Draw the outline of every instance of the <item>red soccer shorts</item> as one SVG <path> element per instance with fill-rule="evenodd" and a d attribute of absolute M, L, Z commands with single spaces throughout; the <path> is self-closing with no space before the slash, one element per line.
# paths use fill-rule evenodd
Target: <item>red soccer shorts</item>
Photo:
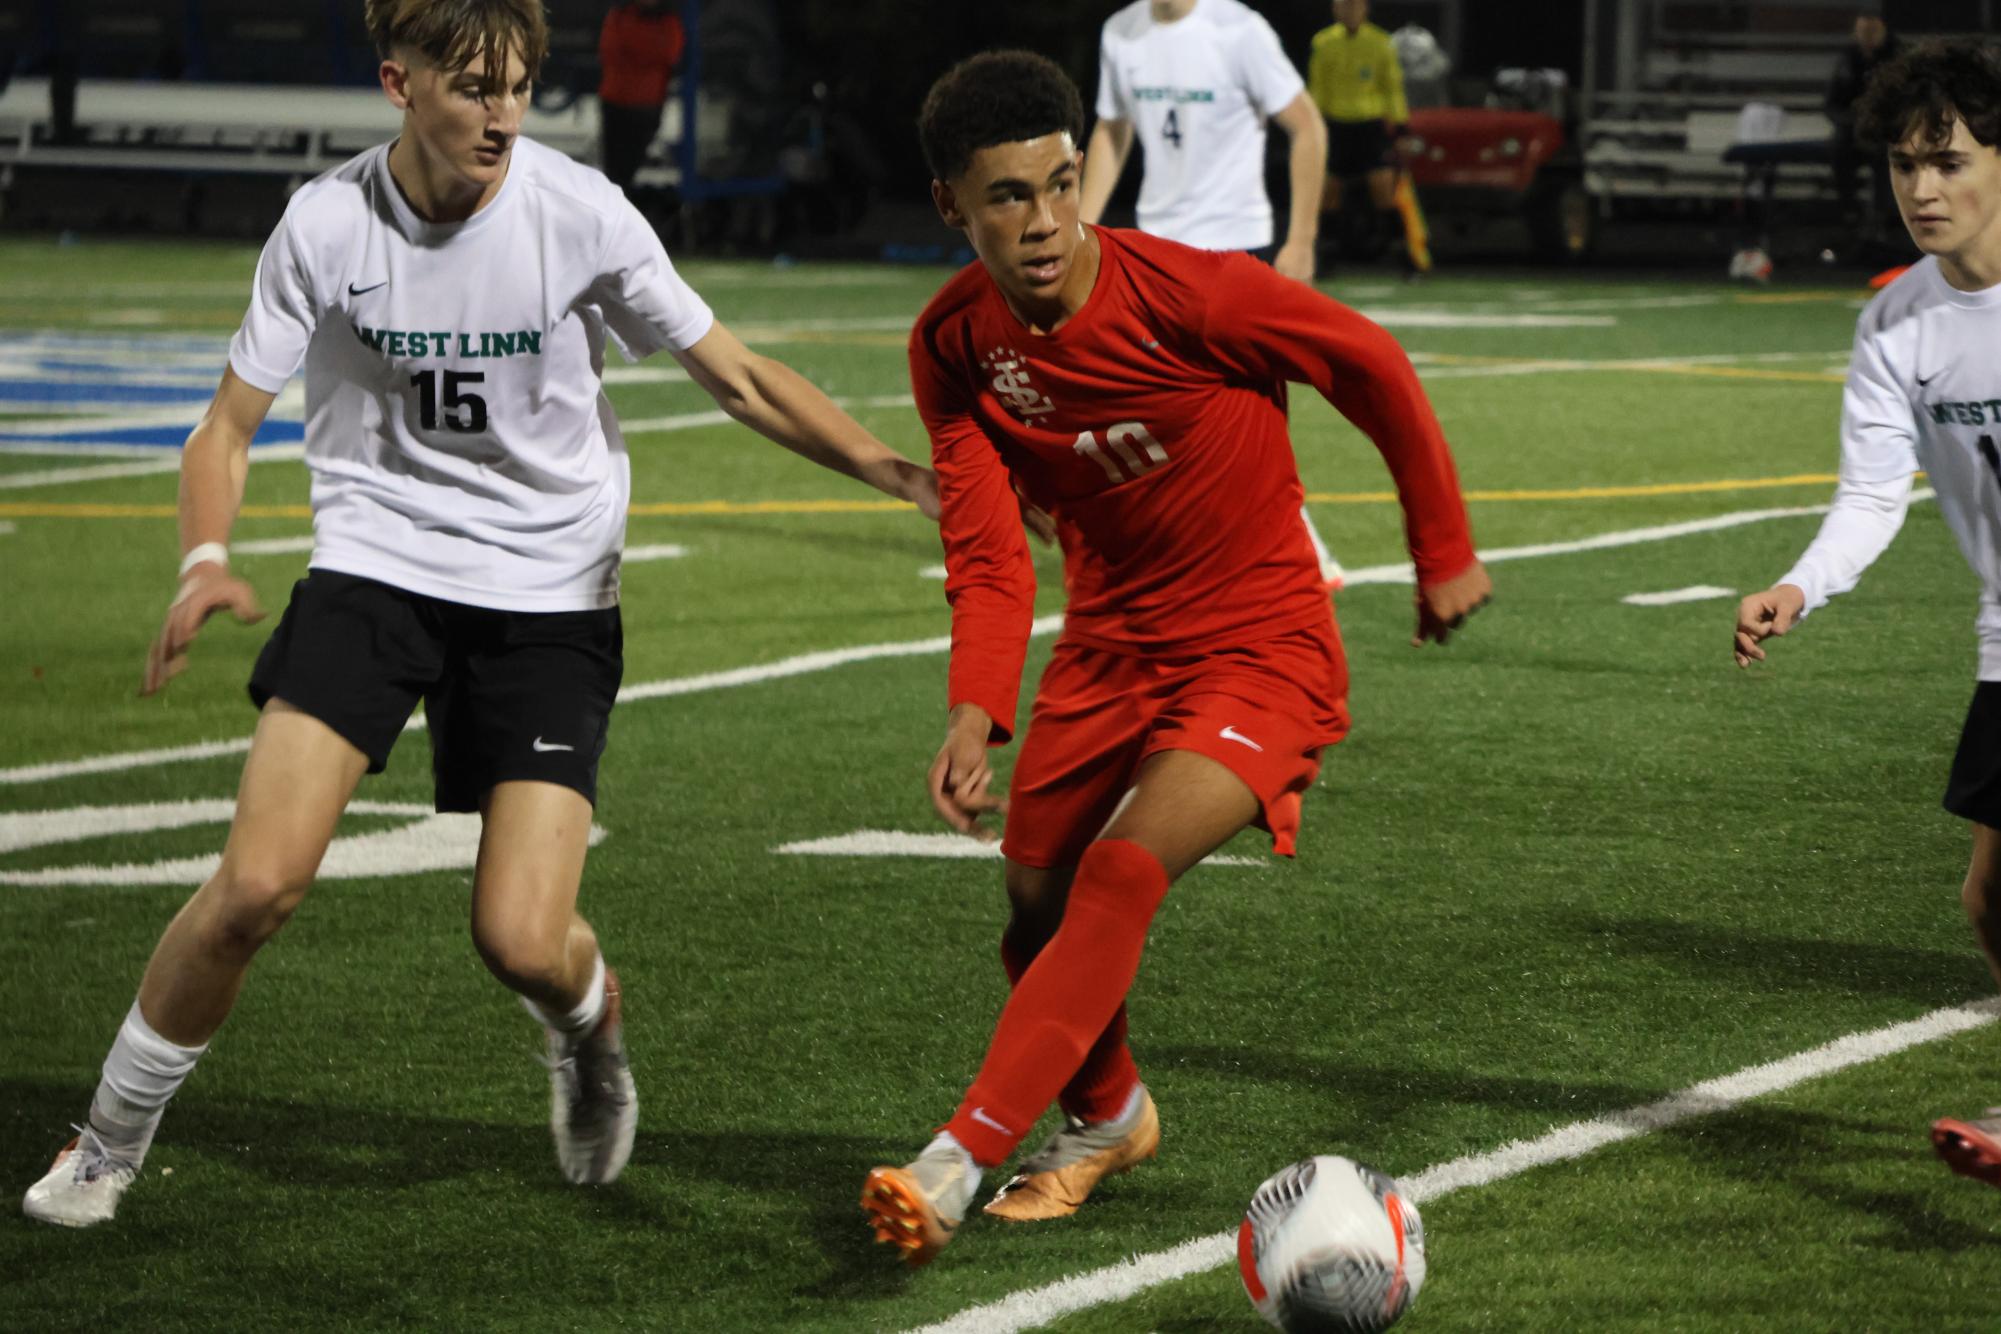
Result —
<path fill-rule="evenodd" d="M 1192 751 L 1217 761 L 1241 778 L 1257 797 L 1276 853 L 1293 856 L 1302 796 L 1317 777 L 1320 752 L 1348 732 L 1346 664 L 1331 616 L 1327 622 L 1250 644 L 1188 657 L 1137 657 L 1065 641 L 1059 642 L 1038 687 L 1026 736 L 1011 776 L 1003 851 L 1014 862 L 1033 867 L 1072 866 L 1104 828 L 1148 755 L 1167 750 Z"/>

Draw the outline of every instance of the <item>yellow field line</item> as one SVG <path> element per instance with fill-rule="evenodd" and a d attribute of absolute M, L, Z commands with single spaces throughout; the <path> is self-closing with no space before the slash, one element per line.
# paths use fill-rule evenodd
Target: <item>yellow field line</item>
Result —
<path fill-rule="evenodd" d="M 1777 488 L 1832 485 L 1839 479 L 1833 474 L 1799 474 L 1787 476 L 1636 485 L 1541 489 L 1474 490 L 1464 493 L 1468 502 L 1517 502 L 1638 498 Z M 738 516 L 796 514 L 873 513 L 911 510 L 907 503 L 887 500 L 805 500 L 740 502 L 736 501 L 659 502 L 634 504 L 628 512 L 635 517 Z M 49 503 L 0 503 L 0 518 L 174 518 L 177 512 L 175 505 L 143 504 Z M 1309 492 L 1304 499 L 1312 504 L 1390 504 L 1398 501 L 1395 491 Z M 301 505 L 247 505 L 239 512 L 242 518 L 311 518 L 309 507 Z"/>
<path fill-rule="evenodd" d="M 1680 363 L 1665 357 L 1660 362 L 1626 361 L 1603 363 L 1557 358 L 1524 358 L 1499 356 L 1425 353 L 1421 360 L 1428 365 L 1511 366 L 1553 373 L 1587 373 L 1626 372 L 1715 378 L 1834 384 L 1843 384 L 1846 378 L 1842 374 Z"/>

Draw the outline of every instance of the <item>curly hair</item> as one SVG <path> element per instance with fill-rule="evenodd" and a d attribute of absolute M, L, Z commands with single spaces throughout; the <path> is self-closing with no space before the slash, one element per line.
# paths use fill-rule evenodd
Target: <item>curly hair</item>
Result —
<path fill-rule="evenodd" d="M 1023 49 L 985 52 L 958 62 L 934 83 L 926 97 L 917 121 L 923 152 L 935 178 L 946 181 L 963 173 L 979 149 L 1065 131 L 1081 142 L 1083 125 L 1082 101 L 1074 83 L 1059 65 L 1045 57 Z"/>
<path fill-rule="evenodd" d="M 1918 42 L 1875 73 L 1857 107 L 1856 125 L 1859 139 L 1878 150 L 1887 149 L 1915 135 L 1925 147 L 1940 149 L 1950 140 L 1954 118 L 1964 121 L 1975 140 L 1991 148 L 2001 144 L 2001 57 L 1980 38 L 1962 38 Z"/>
<path fill-rule="evenodd" d="M 541 0 L 366 0 L 364 12 L 367 29 L 381 57 L 390 60 L 398 48 L 413 48 L 439 69 L 454 72 L 465 69 L 475 57 L 484 57 L 484 92 L 496 93 L 504 77 L 509 49 L 519 52 L 529 78 L 537 77 L 550 45 L 547 21 Z"/>

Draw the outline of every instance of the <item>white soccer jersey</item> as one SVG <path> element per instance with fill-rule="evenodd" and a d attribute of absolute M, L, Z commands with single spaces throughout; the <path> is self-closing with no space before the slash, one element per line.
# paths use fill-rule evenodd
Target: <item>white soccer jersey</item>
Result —
<path fill-rule="evenodd" d="M 2001 285 L 1972 293 L 1951 288 L 1929 256 L 1878 295 L 1859 319 L 1844 395 L 1840 479 L 1832 509 L 1813 543 L 1781 581 L 1803 589 L 1809 610 L 1854 587 L 1864 569 L 1882 553 L 1901 526 L 1914 472 L 1924 469 L 1962 552 L 1984 584 L 1977 615 L 1980 680 L 2001 680 L 2001 357 Z"/>
<path fill-rule="evenodd" d="M 501 187 L 485 207 L 460 224 L 430 224 L 417 216 L 390 177 L 387 145 L 368 151 L 299 189 L 262 253 L 248 313 L 230 348 L 230 364 L 243 381 L 274 394 L 305 364 L 306 447 L 315 534 L 312 566 L 366 577 L 453 602 L 510 610 L 561 611 L 615 606 L 630 486 L 628 457 L 601 382 L 607 333 L 630 360 L 697 342 L 713 324 L 711 311 L 677 274 L 652 229 L 602 174 L 521 137 Z"/>
<path fill-rule="evenodd" d="M 1147 0 L 1135 0 L 1103 24 L 1097 116 L 1131 121 L 1142 150 L 1143 183 L 1138 205 L 1138 225 L 1146 232 L 1205 249 L 1258 249 L 1273 242 L 1273 215 L 1264 185 L 1266 122 L 1303 91 L 1304 85 L 1266 20 L 1237 0 L 1199 0 L 1188 16 L 1167 25 L 1153 21 Z"/>

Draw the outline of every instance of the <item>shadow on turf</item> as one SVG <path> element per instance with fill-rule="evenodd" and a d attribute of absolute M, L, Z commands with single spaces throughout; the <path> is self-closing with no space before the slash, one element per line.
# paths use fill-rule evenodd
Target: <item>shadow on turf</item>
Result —
<path fill-rule="evenodd" d="M 1991 981 L 1970 938 L 1961 950 L 1937 950 L 1916 947 L 1763 934 L 1734 926 L 1650 918 L 1616 918 L 1576 914 L 1553 925 L 1618 954 L 1667 961 L 1687 975 L 1723 980 L 1737 986 L 1749 981 L 1763 990 L 1776 991 L 1802 987 L 1852 994 L 1874 994 L 1940 1007 L 1962 1004 L 1987 993 Z"/>
<path fill-rule="evenodd" d="M 881 1148 L 872 1138 L 815 1133 L 694 1133 L 641 1127 L 628 1173 L 610 1187 L 578 1188 L 559 1178 L 546 1125 L 499 1124 L 395 1110 L 264 1099 L 219 1101 L 196 1096 L 175 1101 L 162 1131 L 177 1153 L 210 1157 L 290 1190 L 323 1190 L 362 1197 L 460 1178 L 506 1176 L 548 1202 L 574 1201 L 578 1224 L 679 1234 L 703 1227 L 674 1186 L 675 1178 L 712 1182 L 736 1192 L 800 1201 L 810 1213 L 806 1229 L 834 1272 L 801 1293 L 817 1296 L 857 1296 L 895 1290 L 902 1273 L 871 1241 L 857 1202 L 861 1179 Z M 92 1096 L 88 1087 L 0 1078 L 1 1193 L 24 1187 L 42 1173 Z M 218 1231 L 231 1229 L 219 1213 Z"/>

